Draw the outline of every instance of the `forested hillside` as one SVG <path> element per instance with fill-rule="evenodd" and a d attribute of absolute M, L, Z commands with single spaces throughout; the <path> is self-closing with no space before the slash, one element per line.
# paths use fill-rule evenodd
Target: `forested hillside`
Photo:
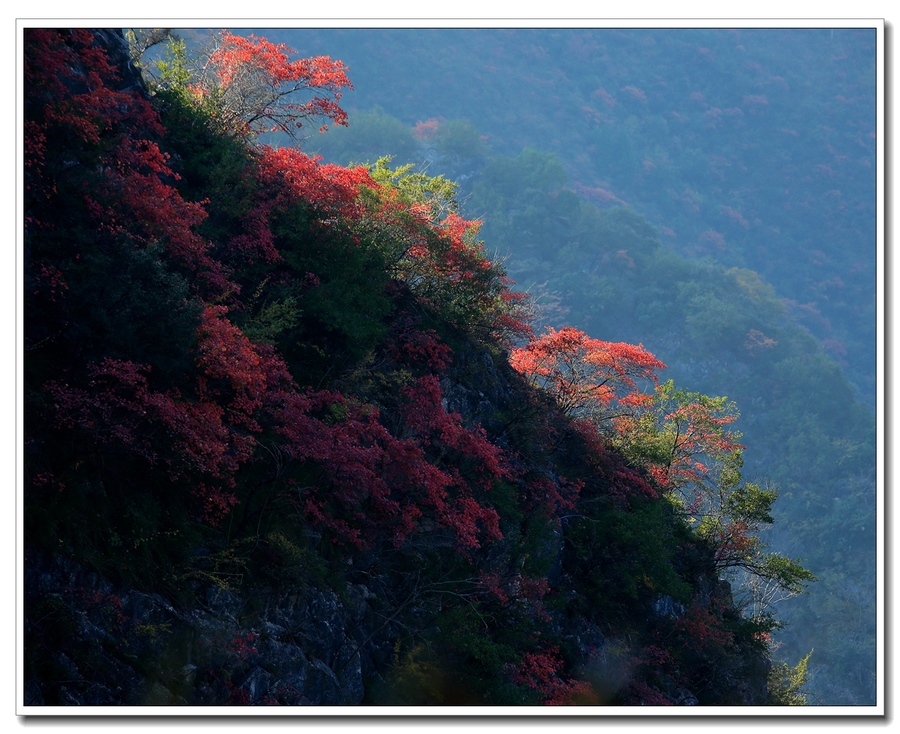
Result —
<path fill-rule="evenodd" d="M 706 393 L 734 399 L 743 414 L 737 423 L 747 445 L 745 473 L 779 487 L 773 547 L 803 558 L 822 580 L 808 595 L 784 602 L 779 612 L 795 623 L 777 637 L 795 659 L 813 648 L 810 689 L 820 703 L 871 703 L 875 697 L 876 603 L 875 384 L 875 30 L 588 30 L 281 30 L 271 32 L 313 52 L 329 44 L 359 73 L 347 101 L 358 106 L 350 126 L 306 143 L 330 160 L 346 163 L 387 155 L 460 180 L 464 212 L 485 221 L 481 233 L 520 287 L 535 294 L 543 324 L 577 326 L 596 338 L 642 343 L 668 365 L 666 376 Z"/>
<path fill-rule="evenodd" d="M 353 124 L 342 105 L 353 78 L 338 57 L 298 55 L 263 38 L 220 32 L 195 49 L 161 33 L 75 30 L 25 29 L 25 267 L 24 706 L 143 705 L 793 705 L 805 703 L 808 654 L 787 656 L 772 637 L 782 626 L 774 602 L 816 586 L 814 572 L 766 543 L 779 493 L 742 470 L 753 449 L 737 431 L 738 408 L 729 399 L 699 392 L 695 382 L 668 380 L 666 359 L 638 343 L 593 337 L 572 325 L 545 326 L 481 237 L 478 222 L 466 218 L 455 182 L 381 161 L 355 167 L 323 162 L 306 153 L 308 132 Z M 566 191 L 559 180 L 549 198 L 569 201 L 573 226 L 587 217 L 643 242 L 648 257 L 659 249 L 653 230 L 631 211 L 598 213 Z M 810 344 L 787 341 L 786 359 L 806 364 Z M 259 142 L 273 128 L 299 145 L 275 147 Z M 156 42 L 166 51 L 158 64 L 143 53 Z M 628 239 L 623 257 L 642 257 Z"/>

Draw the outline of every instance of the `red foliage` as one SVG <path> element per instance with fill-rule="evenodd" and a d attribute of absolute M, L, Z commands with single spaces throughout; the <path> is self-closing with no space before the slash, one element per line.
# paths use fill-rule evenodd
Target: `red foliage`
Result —
<path fill-rule="evenodd" d="M 597 340 L 571 327 L 566 327 L 558 331 L 549 326 L 545 334 L 531 341 L 526 347 L 513 350 L 510 361 L 513 367 L 535 384 L 548 391 L 556 400 L 562 410 L 569 414 L 586 414 L 598 421 L 614 418 L 618 414 L 628 414 L 645 405 L 652 398 L 639 392 L 636 385 L 639 380 L 657 384 L 657 371 L 666 366 L 641 346 Z"/>
<path fill-rule="evenodd" d="M 727 519 L 715 525 L 710 539 L 715 550 L 716 568 L 725 568 L 744 565 L 757 554 L 759 546 L 759 538 L 751 534 L 753 530 L 746 521 Z"/>
<path fill-rule="evenodd" d="M 260 196 L 252 209 L 245 214 L 241 222 L 242 232 L 230 238 L 227 245 L 228 255 L 232 259 L 237 255 L 242 256 L 247 264 L 254 264 L 258 258 L 269 264 L 279 262 L 282 258 L 275 245 L 274 237 L 269 226 L 272 209 L 272 202 L 267 198 Z"/>
<path fill-rule="evenodd" d="M 352 88 L 343 63 L 324 56 L 291 60 L 288 54 L 296 53 L 284 44 L 275 44 L 252 35 L 245 38 L 223 30 L 216 40 L 216 46 L 209 54 L 199 80 L 191 89 L 200 96 L 212 95 L 214 89 L 227 124 L 243 133 L 255 133 L 280 130 L 290 134 L 302 127 L 304 120 L 322 118 L 340 125 L 347 125 L 347 115 L 339 105 L 344 88 Z M 312 96 L 303 102 L 298 98 L 307 93 Z M 328 129 L 326 122 L 320 130 Z"/>
<path fill-rule="evenodd" d="M 252 644 L 258 639 L 259 635 L 255 633 L 249 633 L 243 636 L 238 635 L 233 638 L 226 648 L 229 654 L 233 656 L 240 663 L 244 662 L 252 655 L 258 654 L 257 648 Z"/>
<path fill-rule="evenodd" d="M 525 653 L 513 677 L 513 681 L 518 685 L 524 685 L 534 689 L 545 690 L 555 683 L 557 671 L 561 666 L 563 661 L 558 652 L 558 648 L 552 646 L 545 651 L 536 653 Z"/>
<path fill-rule="evenodd" d="M 224 684 L 229 693 L 229 697 L 227 703 L 228 705 L 245 706 L 249 705 L 251 700 L 249 691 L 244 688 L 239 688 L 229 679 L 225 679 Z"/>
<path fill-rule="evenodd" d="M 480 545 L 477 536 L 479 526 L 492 538 L 501 538 L 498 515 L 494 509 L 480 504 L 472 497 L 470 482 L 483 491 L 489 490 L 495 482 L 511 476 L 501 450 L 489 441 L 483 429 L 463 427 L 459 414 L 448 414 L 443 405 L 439 382 L 437 376 L 427 376 L 401 391 L 406 403 L 404 414 L 406 427 L 426 449 L 431 448 L 439 457 L 449 452 L 456 458 L 441 469 L 450 480 L 447 486 L 453 488 L 456 497 L 446 502 L 440 494 L 433 495 L 430 502 L 438 512 L 439 522 L 454 529 L 462 548 L 476 548 Z"/>
<path fill-rule="evenodd" d="M 397 266 L 398 276 L 404 280 L 418 298 L 441 312 L 445 318 L 482 336 L 507 344 L 516 338 L 532 335 L 524 307 L 529 295 L 512 291 L 513 282 L 505 276 L 499 265 L 487 258 L 483 245 L 477 238 L 480 222 L 467 220 L 452 212 L 436 223 L 432 221 L 430 207 L 425 204 L 407 204 L 396 190 L 380 188 L 377 209 L 371 213 L 376 228 L 388 230 L 398 241 L 406 243 L 405 251 Z"/>
<path fill-rule="evenodd" d="M 626 86 L 621 89 L 621 91 L 626 92 L 632 96 L 633 98 L 643 102 L 647 102 L 647 97 L 643 90 L 633 86 Z"/>
<path fill-rule="evenodd" d="M 263 145 L 255 147 L 256 163 L 254 167 L 257 191 L 253 205 L 242 218 L 241 231 L 227 242 L 228 257 L 240 255 L 248 264 L 260 259 L 269 264 L 281 261 L 270 226 L 273 216 L 299 202 L 313 206 L 321 216 L 315 226 L 329 226 L 337 216 L 357 221 L 366 209 L 360 199 L 362 187 L 373 188 L 378 187 L 364 167 L 347 168 L 332 164 L 321 164 L 321 157 L 311 157 L 295 148 L 273 148 Z"/>
<path fill-rule="evenodd" d="M 530 617 L 545 622 L 550 622 L 551 618 L 544 605 L 544 599 L 550 590 L 549 581 L 545 578 L 533 578 L 517 572 L 507 583 L 507 587 L 510 599 Z"/>
<path fill-rule="evenodd" d="M 207 306 L 203 311 L 201 324 L 198 330 L 199 344 L 197 363 L 209 381 L 203 379 L 200 384 L 201 395 L 217 398 L 227 395 L 230 399 L 228 413 L 232 422 L 244 424 L 251 431 L 259 431 L 260 427 L 253 415 L 264 405 L 270 375 L 283 382 L 290 380 L 287 369 L 279 359 L 271 356 L 267 359 L 262 348 L 255 345 L 236 327 L 223 316 L 228 310 L 222 306 Z"/>
<path fill-rule="evenodd" d="M 505 276 L 492 261 L 487 258 L 482 243 L 476 239 L 482 222 L 466 220 L 451 212 L 439 225 L 438 229 L 442 235 L 439 247 L 431 247 L 424 258 L 429 277 L 436 277 L 458 297 L 456 307 L 462 306 L 461 315 L 471 330 L 484 326 L 477 321 L 486 318 L 491 337 L 508 346 L 514 339 L 532 336 L 529 318 L 524 306 L 530 296 L 524 293 L 512 291 L 513 281 Z"/>
<path fill-rule="evenodd" d="M 95 41 L 94 34 L 85 29 L 25 28 L 25 63 L 26 101 L 34 106 L 41 120 L 32 123 L 34 129 L 46 132 L 61 128 L 84 143 L 98 144 L 102 137 L 120 125 L 142 126 L 148 134 L 157 135 L 163 131 L 148 102 L 131 90 L 116 91 L 120 78 L 117 70 L 110 64 L 106 53 Z M 30 165 L 42 165 L 40 156 L 31 158 Z M 47 140 L 39 138 L 31 143 L 40 146 Z"/>
<path fill-rule="evenodd" d="M 491 262 L 483 258 L 481 248 L 471 247 L 471 240 L 480 228 L 482 222 L 466 220 L 457 214 L 450 212 L 440 225 L 440 229 L 449 240 L 450 248 L 444 255 L 443 261 L 438 264 L 446 277 L 453 283 L 468 278 L 475 277 L 476 271 L 490 269 Z"/>
<path fill-rule="evenodd" d="M 413 327 L 410 323 L 402 323 L 391 343 L 394 350 L 393 356 L 401 363 L 433 372 L 440 373 L 447 369 L 452 360 L 452 349 L 440 341 L 437 334 L 432 330 L 422 331 Z"/>
<path fill-rule="evenodd" d="M 84 208 L 92 216 L 99 231 L 113 233 L 143 244 L 161 242 L 174 262 L 192 272 L 215 295 L 234 290 L 222 265 L 209 256 L 210 245 L 193 231 L 207 217 L 202 203 L 185 202 L 175 188 L 165 181 L 179 179 L 169 166 L 167 157 L 152 138 L 165 133 L 148 101 L 133 90 L 118 90 L 119 76 L 91 32 L 84 30 L 28 29 L 26 48 L 26 103 L 29 108 L 26 142 L 26 183 L 31 209 L 26 218 L 26 225 L 50 227 L 50 220 L 37 207 L 52 205 L 58 194 L 58 186 L 63 177 L 82 178 Z M 48 168 L 47 155 L 59 156 Z"/>
<path fill-rule="evenodd" d="M 463 426 L 459 414 L 448 414 L 442 403 L 442 395 L 438 378 L 432 375 L 421 378 L 414 385 L 401 391 L 407 402 L 405 413 L 406 425 L 413 432 L 427 445 L 431 445 L 442 452 L 451 449 L 472 465 L 472 473 L 483 489 L 490 489 L 494 482 L 510 476 L 501 450 L 490 442 L 482 428 L 467 428 Z"/>
<path fill-rule="evenodd" d="M 632 681 L 629 685 L 630 701 L 639 705 L 654 706 L 671 706 L 675 703 L 656 689 L 651 687 L 642 681 Z"/>
<path fill-rule="evenodd" d="M 440 483 L 438 472 L 424 461 L 420 451 L 412 442 L 396 440 L 379 424 L 377 410 L 363 411 L 334 393 L 321 392 L 308 394 L 286 393 L 283 397 L 283 406 L 275 412 L 279 432 L 286 440 L 282 448 L 290 458 L 321 468 L 317 483 L 299 490 L 299 506 L 309 518 L 332 532 L 334 542 L 345 543 L 361 548 L 370 547 L 382 532 L 392 539 L 395 546 L 399 546 L 416 527 L 415 521 L 422 513 L 415 503 L 418 486 Z M 322 419 L 328 414 L 343 415 L 340 420 L 332 422 Z M 321 419 L 313 413 L 324 414 Z"/>
<path fill-rule="evenodd" d="M 561 677 L 559 671 L 564 663 L 556 646 L 549 646 L 543 651 L 525 654 L 512 676 L 513 682 L 518 685 L 527 687 L 539 692 L 544 704 L 549 705 L 595 704 L 598 700 L 590 685 L 584 681 L 568 680 Z"/>
<path fill-rule="evenodd" d="M 364 167 L 347 168 L 333 164 L 320 164 L 321 157 L 311 157 L 294 148 L 281 148 L 275 149 L 261 145 L 258 150 L 260 183 L 270 187 L 269 193 L 275 196 L 274 206 L 286 207 L 298 200 L 304 201 L 329 214 L 347 216 L 353 218 L 361 216 L 363 209 L 358 197 L 362 186 L 374 188 L 378 187 Z"/>
<path fill-rule="evenodd" d="M 132 631 L 136 625 L 140 625 L 140 621 L 124 613 L 122 599 L 117 595 L 95 589 L 90 591 L 84 587 L 76 587 L 73 591 L 74 600 L 78 609 L 88 615 L 95 624 L 99 623 L 104 629 L 106 633 L 120 637 Z"/>
<path fill-rule="evenodd" d="M 674 622 L 674 627 L 683 635 L 683 645 L 699 653 L 709 646 L 724 646 L 730 644 L 733 638 L 733 634 L 724 628 L 722 620 L 709 610 L 698 603 L 694 603 L 687 611 Z"/>
<path fill-rule="evenodd" d="M 531 321 L 532 316 L 528 309 L 530 294 L 524 292 L 510 290 L 516 282 L 502 275 L 498 280 L 503 287 L 500 293 L 500 299 L 502 306 L 499 313 L 495 316 L 493 336 L 502 344 L 508 346 L 512 344 L 514 339 L 530 339 L 534 337 Z"/>
<path fill-rule="evenodd" d="M 69 290 L 64 278 L 64 274 L 55 266 L 44 263 L 30 263 L 31 267 L 37 270 L 36 285 L 38 289 L 33 291 L 34 296 L 44 293 L 51 302 L 55 302 L 58 296 L 62 296 L 63 291 Z"/>
<path fill-rule="evenodd" d="M 636 661 L 637 664 L 653 668 L 665 668 L 673 664 L 673 659 L 669 651 L 654 645 L 647 645 L 642 650 Z"/>
<path fill-rule="evenodd" d="M 363 548 L 368 547 L 385 534 L 399 547 L 410 534 L 431 523 L 451 529 L 459 549 L 466 553 L 479 547 L 484 536 L 495 540 L 501 537 L 496 511 L 475 500 L 469 482 L 456 467 L 468 463 L 472 481 L 485 489 L 504 474 L 499 450 L 487 441 L 482 432 L 465 429 L 458 423 L 458 416 L 447 416 L 440 404 L 440 392 L 435 379 L 424 393 L 408 392 L 405 396 L 410 402 L 404 415 L 412 437 L 395 438 L 380 424 L 378 410 L 356 405 L 335 393 L 283 393 L 282 407 L 275 412 L 279 432 L 286 440 L 283 449 L 293 459 L 322 468 L 317 483 L 300 491 L 299 505 L 310 519 L 333 532 L 333 540 Z M 428 460 L 429 448 L 457 451 L 459 461 L 445 466 Z M 433 427 L 426 416 L 433 416 L 437 421 Z"/>
<path fill-rule="evenodd" d="M 581 480 L 572 481 L 560 476 L 554 480 L 549 477 L 542 475 L 525 480 L 526 497 L 526 508 L 543 507 L 549 517 L 557 517 L 561 509 L 574 509 L 579 494 L 584 484 Z"/>
<path fill-rule="evenodd" d="M 425 121 L 418 121 L 413 129 L 413 133 L 415 137 L 421 140 L 433 139 L 436 136 L 439 125 L 439 121 L 433 117 Z"/>
<path fill-rule="evenodd" d="M 213 293 L 223 293 L 238 287 L 228 281 L 223 266 L 209 255 L 212 245 L 193 231 L 207 216 L 202 203 L 185 202 L 175 188 L 163 182 L 162 177 L 178 178 L 167 165 L 167 156 L 160 151 L 156 143 L 145 140 L 135 140 L 126 136 L 112 153 L 104 170 L 106 180 L 97 182 L 92 191 L 90 203 L 101 228 L 125 235 L 140 243 L 163 242 L 166 247 L 166 251 L 174 261 L 207 282 Z"/>
<path fill-rule="evenodd" d="M 124 451 L 142 457 L 153 465 L 161 458 L 168 464 L 173 478 L 181 476 L 187 471 L 198 471 L 219 478 L 228 478 L 252 453 L 253 440 L 233 434 L 224 423 L 222 407 L 205 400 L 195 402 L 183 401 L 176 392 L 157 392 L 150 389 L 146 377 L 149 367 L 126 361 L 108 359 L 90 368 L 91 379 L 87 390 L 76 388 L 57 382 L 48 382 L 47 389 L 57 405 L 57 425 L 62 428 L 82 428 L 87 430 L 92 440 L 111 451 Z M 169 440 L 161 440 L 160 433 Z"/>
<path fill-rule="evenodd" d="M 48 199 L 56 193 L 56 182 L 46 167 L 46 157 L 62 138 L 72 149 L 83 149 L 99 145 L 102 136 L 132 115 L 155 127 L 154 133 L 161 130 L 146 101 L 129 92 L 118 92 L 113 89 L 120 77 L 101 50 L 95 46 L 93 34 L 87 30 L 25 29 L 25 102 L 28 109 L 25 142 L 26 191 L 35 200 Z"/>
<path fill-rule="evenodd" d="M 237 499 L 232 493 L 224 491 L 219 488 L 209 486 L 202 482 L 197 482 L 192 489 L 192 494 L 198 502 L 202 519 L 213 527 L 218 526 L 221 522 L 238 503 Z"/>

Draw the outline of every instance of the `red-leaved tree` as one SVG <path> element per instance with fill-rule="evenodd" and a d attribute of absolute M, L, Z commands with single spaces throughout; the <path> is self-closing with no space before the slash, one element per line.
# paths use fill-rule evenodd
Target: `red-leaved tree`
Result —
<path fill-rule="evenodd" d="M 339 125 L 347 125 L 347 115 L 339 105 L 344 89 L 352 89 L 343 63 L 327 56 L 293 59 L 289 56 L 295 52 L 284 44 L 275 44 L 253 35 L 245 37 L 222 31 L 214 36 L 209 46 L 202 54 L 198 72 L 189 88 L 199 99 L 212 101 L 219 128 L 243 135 L 253 135 L 271 131 L 280 131 L 294 137 L 307 121 L 321 121 L 320 131 L 327 129 L 329 121 Z"/>
<path fill-rule="evenodd" d="M 566 414 L 589 418 L 599 424 L 624 414 L 631 414 L 651 401 L 652 396 L 639 391 L 639 383 L 644 382 L 654 386 L 658 383 L 657 372 L 666 366 L 640 345 L 600 341 L 570 326 L 559 330 L 549 327 L 547 331 L 524 347 L 513 350 L 510 361 L 513 367 L 524 375 L 533 384 L 548 392 Z"/>

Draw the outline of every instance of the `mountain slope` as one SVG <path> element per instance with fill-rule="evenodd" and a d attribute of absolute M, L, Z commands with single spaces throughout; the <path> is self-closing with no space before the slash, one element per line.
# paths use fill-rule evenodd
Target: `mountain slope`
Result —
<path fill-rule="evenodd" d="M 803 701 L 784 669 L 772 666 L 769 634 L 778 624 L 770 614 L 744 614 L 722 570 L 734 564 L 799 591 L 812 576 L 784 559 L 773 566 L 752 531 L 768 524 L 772 495 L 741 481 L 738 453 L 720 402 L 692 394 L 640 392 L 638 382 L 655 383 L 656 360 L 630 345 L 591 342 L 607 390 L 589 387 L 591 406 L 634 408 L 632 429 L 612 432 L 608 420 L 567 410 L 548 384 L 510 363 L 510 349 L 533 350 L 522 299 L 476 237 L 477 227 L 459 215 L 452 184 L 406 171 L 321 164 L 295 148 L 273 149 L 253 142 L 253 113 L 228 116 L 228 86 L 236 80 L 294 76 L 317 102 L 278 120 L 339 123 L 343 71 L 329 59 L 292 60 L 264 41 L 223 34 L 210 60 L 217 77 L 186 82 L 177 52 L 151 95 L 128 64 L 124 38 L 112 32 L 29 28 L 26 39 L 25 705 L 651 704 L 779 704 Z M 684 401 L 684 426 L 708 426 L 696 452 L 671 454 L 670 468 L 693 456 L 684 472 L 659 472 L 671 418 L 655 424 L 655 395 Z M 725 504 L 686 506 L 684 497 L 713 487 Z M 641 359 L 647 368 L 638 379 L 626 369 Z"/>

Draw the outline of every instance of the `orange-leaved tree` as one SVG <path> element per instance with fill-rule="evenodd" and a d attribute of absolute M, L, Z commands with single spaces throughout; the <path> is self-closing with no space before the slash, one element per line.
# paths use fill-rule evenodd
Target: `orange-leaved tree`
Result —
<path fill-rule="evenodd" d="M 553 396 L 565 414 L 590 419 L 599 424 L 606 424 L 621 416 L 635 414 L 652 401 L 652 395 L 642 392 L 639 387 L 641 382 L 655 387 L 658 383 L 657 371 L 666 368 L 664 364 L 640 345 L 601 341 L 569 326 L 557 330 L 549 326 L 544 334 L 534 339 L 524 347 L 513 350 L 510 359 L 512 366 L 536 386 Z"/>
<path fill-rule="evenodd" d="M 343 62 L 325 56 L 291 59 L 295 51 L 284 44 L 273 44 L 265 38 L 252 35 L 243 37 L 224 30 L 213 35 L 194 60 L 188 61 L 185 41 L 170 37 L 167 60 L 156 63 L 162 87 L 173 89 L 207 108 L 211 121 L 219 130 L 243 136 L 279 131 L 295 138 L 306 121 L 315 121 L 323 132 L 330 124 L 347 125 L 347 115 L 339 104 L 344 90 L 352 88 Z"/>

